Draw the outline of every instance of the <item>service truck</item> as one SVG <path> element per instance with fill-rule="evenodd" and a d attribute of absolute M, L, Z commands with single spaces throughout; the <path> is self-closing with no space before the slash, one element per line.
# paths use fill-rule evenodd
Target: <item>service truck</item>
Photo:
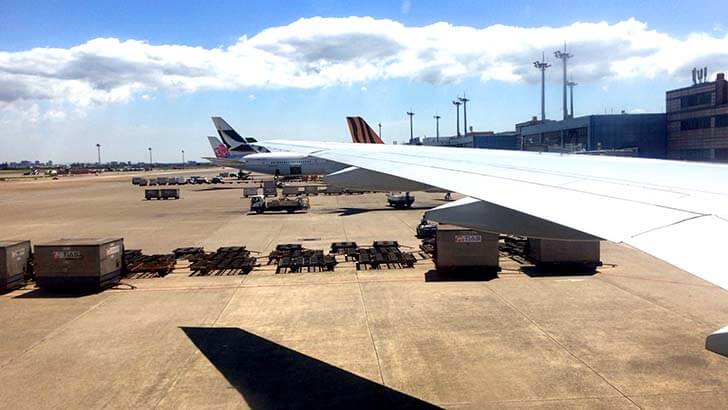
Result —
<path fill-rule="evenodd" d="M 260 214 L 266 211 L 285 211 L 289 213 L 292 213 L 299 210 L 307 210 L 309 207 L 309 202 L 307 197 L 303 196 L 290 197 L 272 198 L 267 198 L 262 195 L 251 196 L 250 211 Z"/>

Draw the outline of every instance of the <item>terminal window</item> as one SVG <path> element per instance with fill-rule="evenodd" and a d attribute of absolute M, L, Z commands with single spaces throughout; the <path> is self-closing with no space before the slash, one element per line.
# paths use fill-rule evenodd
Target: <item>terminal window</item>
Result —
<path fill-rule="evenodd" d="M 706 92 L 702 93 L 696 94 L 680 97 L 681 104 L 681 108 L 692 107 L 692 106 L 703 105 L 712 103 L 712 92 Z"/>
<path fill-rule="evenodd" d="M 724 115 L 719 115 L 715 116 L 715 127 L 728 127 L 728 114 L 722 114 Z"/>
<path fill-rule="evenodd" d="M 700 117 L 698 118 L 692 118 L 680 121 L 680 127 L 681 131 L 709 128 L 711 127 L 711 121 L 710 117 Z"/>

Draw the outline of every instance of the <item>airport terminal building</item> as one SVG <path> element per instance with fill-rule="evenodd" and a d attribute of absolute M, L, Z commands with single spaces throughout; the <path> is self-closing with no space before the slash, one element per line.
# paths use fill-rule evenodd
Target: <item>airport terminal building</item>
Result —
<path fill-rule="evenodd" d="M 520 136 L 522 149 L 532 151 L 557 152 L 581 152 L 585 151 L 608 152 L 627 152 L 640 157 L 657 158 L 664 158 L 666 154 L 666 115 L 661 113 L 640 114 L 592 115 L 570 118 L 560 121 L 530 121 L 516 126 Z"/>
<path fill-rule="evenodd" d="M 435 146 L 462 147 L 471 148 L 516 150 L 520 148 L 516 132 L 503 132 L 495 133 L 491 131 L 481 132 L 476 131 L 474 132 L 469 132 L 465 135 L 440 137 L 439 138 L 431 137 L 426 137 L 420 140 L 422 145 Z"/>
<path fill-rule="evenodd" d="M 717 73 L 716 81 L 699 83 L 688 87 L 667 91 L 666 96 L 668 158 L 672 159 L 728 162 L 728 83 L 725 79 L 724 73 Z"/>

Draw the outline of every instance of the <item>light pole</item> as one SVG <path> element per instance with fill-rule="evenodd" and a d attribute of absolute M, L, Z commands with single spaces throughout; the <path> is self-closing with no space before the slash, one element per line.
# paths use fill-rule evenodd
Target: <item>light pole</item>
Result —
<path fill-rule="evenodd" d="M 467 137 L 468 132 L 467 119 L 467 102 L 471 100 L 465 98 L 465 94 L 462 98 L 458 98 L 459 101 L 462 102 L 463 106 L 464 126 L 464 133 Z"/>
<path fill-rule="evenodd" d="M 410 125 L 410 139 L 409 143 L 412 144 L 413 140 L 413 117 L 415 114 L 414 112 L 410 111 L 406 113 L 409 117 Z"/>
<path fill-rule="evenodd" d="M 101 145 L 97 143 L 96 146 L 97 147 L 98 163 L 99 167 L 101 164 L 101 158 L 100 149 Z"/>
<path fill-rule="evenodd" d="M 152 163 L 153 165 L 152 156 L 152 147 L 150 147 L 148 149 L 149 153 L 149 157 L 150 171 L 152 168 Z"/>
<path fill-rule="evenodd" d="M 461 104 L 462 104 L 459 100 L 455 100 L 451 102 L 456 106 L 457 113 L 456 118 L 456 124 L 457 136 L 460 136 L 459 117 L 460 110 L 459 109 Z"/>
<path fill-rule="evenodd" d="M 381 140 L 382 137 L 382 125 L 383 124 L 379 123 L 378 124 L 379 136 Z"/>
<path fill-rule="evenodd" d="M 436 121 L 436 140 L 439 144 L 439 119 L 442 117 L 438 115 L 434 115 L 433 117 Z"/>
<path fill-rule="evenodd" d="M 573 88 L 579 84 L 570 80 L 567 84 L 568 88 L 569 86 L 570 96 L 570 115 L 572 119 L 574 116 L 574 92 Z"/>
<path fill-rule="evenodd" d="M 554 52 L 555 57 L 562 60 L 563 68 L 563 120 L 567 119 L 568 115 L 567 104 L 567 60 L 573 57 L 573 55 L 566 52 L 566 46 L 564 43 L 564 52 L 558 51 Z"/>
<path fill-rule="evenodd" d="M 542 61 L 536 61 L 533 63 L 535 68 L 539 69 L 541 72 L 541 121 L 543 122 L 545 119 L 545 72 L 547 68 L 552 66 L 546 62 L 544 54 L 542 53 Z"/>
<path fill-rule="evenodd" d="M 185 153 L 184 149 L 181 150 L 182 158 L 182 167 L 184 170 L 185 164 Z"/>

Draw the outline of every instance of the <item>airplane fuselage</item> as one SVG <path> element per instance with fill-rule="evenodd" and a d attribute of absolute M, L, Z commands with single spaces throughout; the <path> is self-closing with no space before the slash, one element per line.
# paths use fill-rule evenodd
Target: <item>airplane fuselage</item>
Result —
<path fill-rule="evenodd" d="M 236 168 L 248 171 L 267 174 L 284 176 L 307 175 L 323 175 L 338 171 L 345 168 L 345 166 L 329 161 L 304 155 L 287 152 L 271 152 L 267 153 L 262 153 L 250 154 L 240 158 Z"/>

